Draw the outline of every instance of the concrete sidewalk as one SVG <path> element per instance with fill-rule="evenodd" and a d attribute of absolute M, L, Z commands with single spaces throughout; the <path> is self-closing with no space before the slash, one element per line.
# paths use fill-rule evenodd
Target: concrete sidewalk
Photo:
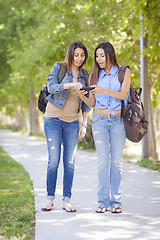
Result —
<path fill-rule="evenodd" d="M 160 239 L 160 173 L 147 169 L 138 167 L 134 164 L 124 162 L 123 167 L 123 199 L 122 197 L 123 210 L 123 214 L 113 214 L 109 212 L 102 214 L 95 213 L 97 197 L 96 195 L 97 189 L 97 161 L 96 154 L 85 151 L 78 150 L 77 155 L 75 174 L 72 199 L 71 203 L 77 209 L 77 213 L 66 213 L 62 208 L 62 203 L 61 199 L 62 191 L 62 163 L 60 166 L 57 184 L 56 198 L 54 203 L 54 207 L 52 211 L 47 213 L 40 210 L 46 200 L 46 185 L 47 151 L 46 142 L 38 139 L 7 130 L 0 130 L 0 145 L 13 159 L 22 164 L 29 174 L 33 184 L 35 196 L 36 220 L 36 225 L 35 240 L 80 240 L 84 239 L 89 240 L 127 240 L 131 239 L 142 240 Z"/>

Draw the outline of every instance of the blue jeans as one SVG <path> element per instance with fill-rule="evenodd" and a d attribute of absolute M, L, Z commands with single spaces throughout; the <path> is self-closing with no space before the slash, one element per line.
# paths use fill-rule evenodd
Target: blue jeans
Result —
<path fill-rule="evenodd" d="M 107 209 L 110 205 L 111 209 L 115 205 L 121 206 L 122 184 L 122 154 L 125 142 L 126 136 L 125 130 L 124 128 L 123 121 L 120 116 L 111 116 L 110 119 L 106 116 L 98 115 L 100 114 L 93 113 L 92 126 L 92 131 L 95 144 L 98 158 L 98 204 L 100 206 L 105 206 Z M 109 151 L 110 153 L 110 159 L 109 156 Z"/>
<path fill-rule="evenodd" d="M 61 156 L 61 142 L 63 142 L 63 165 L 64 169 L 63 178 L 63 200 L 69 202 L 69 201 L 71 197 L 71 193 L 73 181 L 74 171 L 75 159 L 75 155 L 77 147 L 78 140 L 79 124 L 79 120 L 72 122 L 66 122 L 59 120 L 61 119 L 55 118 L 45 117 L 44 122 L 44 129 L 47 142 L 48 152 L 48 156 L 47 179 L 47 199 L 53 199 L 55 198 L 55 194 L 57 178 L 57 174 L 60 160 Z"/>

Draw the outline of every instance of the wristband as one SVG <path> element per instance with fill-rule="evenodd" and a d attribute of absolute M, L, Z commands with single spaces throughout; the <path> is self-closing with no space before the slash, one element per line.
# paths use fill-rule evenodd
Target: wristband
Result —
<path fill-rule="evenodd" d="M 86 128 L 88 127 L 84 124 L 81 125 L 84 126 Z"/>

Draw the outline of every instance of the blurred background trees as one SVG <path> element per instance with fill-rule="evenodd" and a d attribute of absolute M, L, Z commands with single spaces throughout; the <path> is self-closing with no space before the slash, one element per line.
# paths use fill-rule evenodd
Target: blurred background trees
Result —
<path fill-rule="evenodd" d="M 110 41 L 116 49 L 119 65 L 130 65 L 132 76 L 132 82 L 134 86 L 140 86 L 140 38 L 141 26 L 143 25 L 143 36 L 148 35 L 148 47 L 143 52 L 144 56 L 148 56 L 148 74 L 151 105 L 150 109 L 153 113 L 151 121 L 157 133 L 160 129 L 159 119 L 160 115 L 160 99 L 159 95 L 160 89 L 160 69 L 159 65 L 160 59 L 160 35 L 159 31 L 160 25 L 160 5 L 159 0 L 97 0 L 38 0 L 0 0 L 0 114 L 1 122 L 8 124 L 12 124 L 13 127 L 20 130 L 23 129 L 28 130 L 30 134 L 43 132 L 43 114 L 38 111 L 37 106 L 37 99 L 40 89 L 46 82 L 46 78 L 55 62 L 64 60 L 67 48 L 70 42 L 78 40 L 83 42 L 87 48 L 89 53 L 89 58 L 85 68 L 91 73 L 92 67 L 94 49 L 99 42 L 106 41 Z M 140 9 L 143 17 L 143 23 L 140 19 Z"/>

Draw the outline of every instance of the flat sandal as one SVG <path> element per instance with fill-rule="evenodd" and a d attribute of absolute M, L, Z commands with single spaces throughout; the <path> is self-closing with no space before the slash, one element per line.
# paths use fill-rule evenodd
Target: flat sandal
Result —
<path fill-rule="evenodd" d="M 72 206 L 70 203 L 66 202 L 64 202 L 62 208 L 64 210 L 67 212 L 71 213 L 76 212 L 76 209 L 73 207 Z"/>
<path fill-rule="evenodd" d="M 107 210 L 108 209 L 104 206 L 100 206 L 94 211 L 97 213 L 105 213 Z"/>
<path fill-rule="evenodd" d="M 48 203 L 46 206 L 41 208 L 41 211 L 47 212 L 52 210 L 53 204 L 54 203 Z"/>
<path fill-rule="evenodd" d="M 119 206 L 115 205 L 114 207 L 113 205 L 111 212 L 114 213 L 122 213 L 122 208 Z"/>

